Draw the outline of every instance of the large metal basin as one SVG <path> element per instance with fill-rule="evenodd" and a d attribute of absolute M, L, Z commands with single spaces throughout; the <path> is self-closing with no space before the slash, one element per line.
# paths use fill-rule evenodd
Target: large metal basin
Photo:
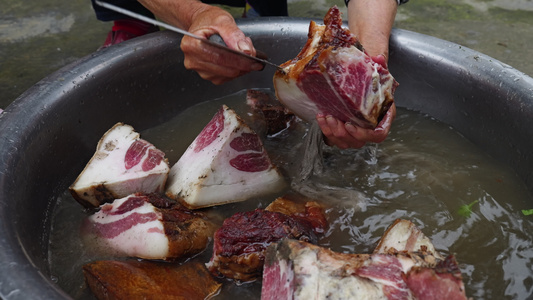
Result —
<path fill-rule="evenodd" d="M 47 265 L 50 218 L 56 199 L 76 177 L 92 154 L 101 134 L 119 120 L 132 125 L 139 131 L 164 122 L 186 108 L 198 102 L 220 97 L 249 87 L 272 87 L 273 68 L 267 67 L 264 71 L 253 73 L 221 86 L 215 86 L 183 68 L 183 56 L 179 49 L 180 37 L 170 32 L 161 32 L 124 43 L 90 55 L 45 78 L 14 101 L 0 117 L 0 296 L 4 299 L 52 299 L 69 298 L 51 280 Z M 449 42 L 403 30 L 393 30 L 391 44 L 390 67 L 392 73 L 401 84 L 395 96 L 398 106 L 419 110 L 453 126 L 470 140 L 515 169 L 529 189 L 533 191 L 533 150 L 533 79 L 504 64 L 482 54 Z M 307 38 L 309 19 L 273 18 L 258 20 L 240 20 L 241 27 L 253 39 L 256 46 L 268 54 L 273 62 L 281 63 L 295 56 Z"/>

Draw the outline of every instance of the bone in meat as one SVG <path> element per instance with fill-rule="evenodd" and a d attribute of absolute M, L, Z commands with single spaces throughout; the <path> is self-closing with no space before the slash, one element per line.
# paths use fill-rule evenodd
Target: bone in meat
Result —
<path fill-rule="evenodd" d="M 328 114 L 344 122 L 349 122 L 364 128 L 375 128 L 381 118 L 392 104 L 394 91 L 398 84 L 384 66 L 375 62 L 365 52 L 355 36 L 342 27 L 341 13 L 335 5 L 329 10 L 324 19 L 324 25 L 318 25 L 312 20 L 310 24 L 307 42 L 297 57 L 282 64 L 283 71 L 279 70 L 274 75 L 274 85 L 277 97 L 287 108 L 306 121 L 311 122 L 318 113 Z"/>
<path fill-rule="evenodd" d="M 252 197 L 278 192 L 285 186 L 285 181 L 278 169 L 272 163 L 258 135 L 232 110 L 224 104 L 188 148 L 176 164 L 171 168 L 166 190 L 167 196 L 180 201 L 189 208 L 199 208 L 246 200 Z"/>
<path fill-rule="evenodd" d="M 170 167 L 164 153 L 148 142 L 140 138 L 139 134 L 129 125 L 117 123 L 103 135 L 99 142 L 95 153 L 77 179 L 70 187 L 70 192 L 77 201 L 86 207 L 97 207 L 103 203 L 112 201 L 116 199 L 125 197 L 136 192 L 153 193 L 163 193 Z"/>

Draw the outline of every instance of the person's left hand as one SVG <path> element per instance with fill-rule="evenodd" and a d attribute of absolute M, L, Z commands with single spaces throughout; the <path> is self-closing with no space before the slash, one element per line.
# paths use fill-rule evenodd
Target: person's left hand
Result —
<path fill-rule="evenodd" d="M 341 149 L 354 148 L 362 148 L 367 142 L 380 143 L 388 136 L 392 122 L 396 115 L 396 108 L 394 102 L 375 129 L 366 129 L 354 126 L 350 123 L 345 123 L 336 119 L 330 115 L 324 115 L 320 114 L 315 117 L 324 135 L 325 143 L 330 146 L 336 146 Z"/>

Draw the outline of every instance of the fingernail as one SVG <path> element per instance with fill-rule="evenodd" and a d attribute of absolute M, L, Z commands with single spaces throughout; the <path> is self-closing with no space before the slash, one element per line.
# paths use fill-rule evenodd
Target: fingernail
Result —
<path fill-rule="evenodd" d="M 260 63 L 253 63 L 252 68 L 254 70 L 260 71 L 264 69 L 265 67 L 265 65 Z"/>
<path fill-rule="evenodd" d="M 245 41 L 245 40 L 241 40 L 238 42 L 238 46 L 240 50 L 248 54 L 252 53 L 251 52 L 251 47 L 248 42 Z"/>

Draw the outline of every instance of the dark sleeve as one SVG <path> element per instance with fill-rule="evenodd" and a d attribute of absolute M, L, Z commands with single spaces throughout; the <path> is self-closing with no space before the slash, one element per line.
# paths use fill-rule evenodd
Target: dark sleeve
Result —
<path fill-rule="evenodd" d="M 154 18 L 153 14 L 141 4 L 135 0 L 105 0 L 109 3 L 128 10 L 145 16 L 150 18 Z M 101 21 L 113 21 L 123 19 L 131 19 L 131 17 L 122 14 L 103 7 L 96 4 L 94 0 L 91 0 L 93 8 L 95 12 L 97 19 Z"/>
<path fill-rule="evenodd" d="M 404 4 L 405 3 L 409 1 L 410 0 L 394 0 L 397 1 L 398 5 Z M 344 0 L 346 6 L 348 6 L 348 4 L 350 0 Z"/>

